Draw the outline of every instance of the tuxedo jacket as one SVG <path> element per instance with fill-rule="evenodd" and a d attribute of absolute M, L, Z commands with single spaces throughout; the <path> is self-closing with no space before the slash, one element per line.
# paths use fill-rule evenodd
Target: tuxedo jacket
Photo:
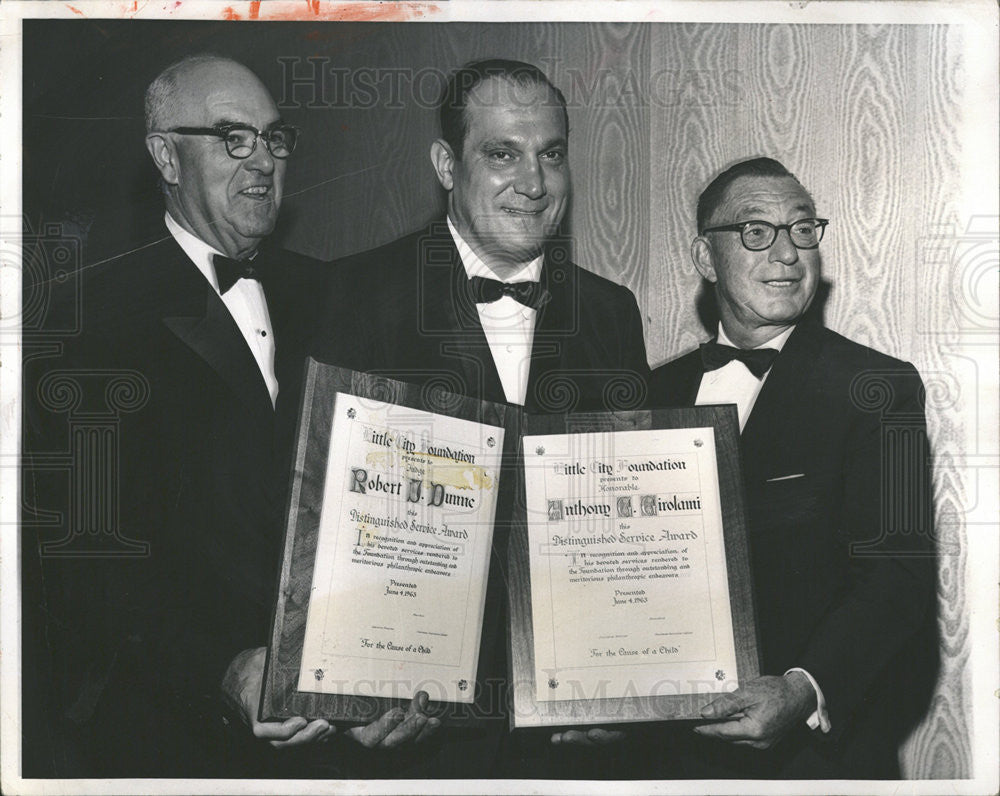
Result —
<path fill-rule="evenodd" d="M 320 361 L 495 402 L 505 402 L 505 395 L 467 283 L 467 276 L 444 218 L 424 230 L 334 264 L 335 281 L 324 310 L 313 352 Z M 648 373 L 641 319 L 631 291 L 572 264 L 563 246 L 554 243 L 546 252 L 540 280 L 550 295 L 537 314 L 524 410 L 545 413 L 641 407 Z M 407 754 L 384 755 L 356 773 L 360 776 L 561 776 L 559 764 L 548 759 L 548 739 L 534 739 L 535 759 L 522 761 L 519 751 L 508 747 L 502 687 L 492 701 L 494 716 L 481 731 L 440 732 L 436 752 L 419 746 L 422 765 L 391 767 Z M 486 606 L 501 606 L 484 617 L 484 647 L 493 649 L 479 679 L 493 686 L 506 680 L 506 620 L 503 613 L 505 537 L 515 495 L 501 488 Z M 566 761 L 567 776 L 587 777 L 587 770 Z"/>
<path fill-rule="evenodd" d="M 917 667 L 931 666 L 934 650 L 913 648 L 927 624 L 934 586 L 934 553 L 929 459 L 923 408 L 923 385 L 913 366 L 854 343 L 808 318 L 798 324 L 775 361 L 744 427 L 741 446 L 762 674 L 781 675 L 790 667 L 802 667 L 815 677 L 826 699 L 833 730 L 828 736 L 803 728 L 765 754 L 685 735 L 685 741 L 706 754 L 689 754 L 692 760 L 709 760 L 709 768 L 695 776 L 898 777 L 897 746 L 904 728 L 907 703 L 918 696 L 901 693 Z M 650 381 L 650 402 L 654 405 L 694 405 L 703 372 L 698 350 L 656 369 Z"/>
<path fill-rule="evenodd" d="M 380 373 L 403 381 L 433 385 L 484 400 L 507 401 L 467 281 L 466 273 L 444 219 L 427 228 L 371 251 L 346 258 L 335 265 L 336 282 L 327 301 L 314 351 L 319 359 L 353 369 Z M 565 246 L 553 243 L 547 250 L 540 280 L 549 293 L 549 299 L 537 312 L 524 410 L 528 412 L 561 412 L 641 406 L 648 371 L 641 319 L 631 291 L 570 263 Z"/>
<path fill-rule="evenodd" d="M 25 743 L 25 757 L 44 776 L 184 776 L 252 773 L 231 755 L 220 695 L 223 674 L 237 651 L 267 645 L 282 543 L 281 521 L 288 478 L 278 465 L 285 436 L 275 438 L 275 410 L 253 355 L 220 297 L 170 236 L 162 241 L 82 271 L 70 289 L 55 292 L 49 319 L 51 350 L 24 363 L 26 503 L 54 514 L 47 528 L 24 530 L 25 712 L 49 717 Z M 321 264 L 290 252 L 261 252 L 258 257 L 276 344 L 279 391 L 299 380 L 304 347 L 295 336 L 325 274 Z M 69 473 L 34 466 L 61 457 L 72 462 Z"/>

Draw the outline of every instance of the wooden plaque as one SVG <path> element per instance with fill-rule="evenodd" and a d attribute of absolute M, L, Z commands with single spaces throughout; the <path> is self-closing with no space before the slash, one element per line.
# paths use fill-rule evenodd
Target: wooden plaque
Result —
<path fill-rule="evenodd" d="M 405 707 L 416 690 L 429 692 L 430 712 L 453 724 L 477 721 L 477 675 L 490 651 L 481 641 L 501 460 L 505 442 L 508 407 L 326 365 L 309 360 L 302 402 L 281 572 L 259 715 L 265 722 L 297 716 L 361 723 L 371 722 L 396 705 Z"/>
<path fill-rule="evenodd" d="M 511 727 L 547 727 L 696 719 L 701 707 L 721 693 L 759 675 L 759 667 L 735 406 L 728 405 L 613 413 L 525 417 L 522 440 L 524 500 L 513 525 L 509 548 Z"/>

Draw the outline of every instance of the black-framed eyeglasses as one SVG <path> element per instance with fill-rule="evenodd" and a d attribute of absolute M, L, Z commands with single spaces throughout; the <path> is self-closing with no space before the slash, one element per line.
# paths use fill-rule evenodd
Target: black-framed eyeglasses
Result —
<path fill-rule="evenodd" d="M 178 127 L 165 131 L 185 135 L 199 135 L 214 136 L 223 140 L 229 156 L 236 159 L 247 159 L 255 150 L 258 138 L 262 138 L 268 151 L 274 158 L 285 159 L 294 151 L 300 129 L 291 125 L 282 125 L 262 131 L 248 125 L 236 124 L 229 124 L 216 127 Z"/>
<path fill-rule="evenodd" d="M 786 225 L 775 225 L 765 221 L 753 220 L 732 224 L 706 228 L 703 232 L 735 231 L 740 232 L 742 245 L 747 249 L 753 251 L 765 250 L 773 244 L 781 230 L 786 230 L 793 245 L 800 249 L 816 249 L 822 239 L 829 219 L 817 218 L 803 218 Z"/>

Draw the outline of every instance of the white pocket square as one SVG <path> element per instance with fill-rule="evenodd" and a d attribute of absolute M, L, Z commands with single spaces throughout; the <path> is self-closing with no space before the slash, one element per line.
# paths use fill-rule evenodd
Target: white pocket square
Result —
<path fill-rule="evenodd" d="M 764 482 L 773 482 L 789 480 L 804 477 L 806 473 L 799 473 L 778 477 L 769 478 Z"/>

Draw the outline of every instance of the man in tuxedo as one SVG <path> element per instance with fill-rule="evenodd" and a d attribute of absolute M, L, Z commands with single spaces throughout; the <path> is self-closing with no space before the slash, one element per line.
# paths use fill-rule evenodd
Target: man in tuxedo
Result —
<path fill-rule="evenodd" d="M 430 146 L 431 164 L 447 198 L 447 215 L 424 229 L 369 252 L 349 257 L 336 265 L 337 282 L 326 307 L 314 354 L 322 361 L 487 400 L 512 404 L 534 413 L 639 407 L 648 371 L 641 319 L 630 291 L 575 265 L 557 234 L 570 197 L 567 111 L 563 95 L 537 67 L 517 61 L 491 60 L 468 64 L 451 75 L 440 102 L 441 137 Z M 418 769 L 403 769 L 402 774 L 440 776 L 530 776 L 533 771 L 552 776 L 551 761 L 497 764 L 498 756 L 513 762 L 517 753 L 497 751 L 506 719 L 497 705 L 497 712 L 485 735 L 458 732 L 444 739 L 445 750 Z M 492 650 L 493 666 L 479 678 L 496 682 L 505 679 L 505 620 L 501 611 L 487 612 L 483 645 Z M 513 493 L 500 491 L 489 594 L 502 594 L 505 543 Z M 558 735 L 557 743 L 599 743 L 619 735 L 598 730 Z M 567 775 L 587 776 L 587 770 L 578 766 Z M 487 596 L 487 606 L 502 603 Z"/>
<path fill-rule="evenodd" d="M 325 267 L 305 257 L 263 247 L 280 210 L 287 159 L 295 149 L 298 131 L 283 121 L 267 89 L 246 66 L 218 56 L 192 56 L 165 68 L 146 93 L 146 147 L 159 173 L 166 207 L 162 240 L 82 269 L 79 333 L 58 338 L 63 354 L 26 364 L 26 457 L 43 457 L 70 445 L 74 459 L 69 487 L 26 482 L 29 504 L 62 512 L 60 526 L 24 542 L 25 624 L 38 643 L 26 643 L 24 701 L 27 726 L 40 726 L 37 736 L 25 738 L 26 776 L 273 776 L 297 756 L 271 750 L 309 746 L 335 732 L 325 719 L 258 722 L 259 695 L 282 546 L 282 518 L 288 474 L 281 467 L 292 432 L 276 421 L 284 391 L 300 380 L 304 348 L 296 332 L 325 279 Z M 406 716 L 398 710 L 351 734 L 369 745 L 393 745 L 427 730 L 417 698 Z M 80 430 L 98 416 L 111 419 L 100 446 L 89 445 Z M 56 293 L 51 327 L 76 309 L 72 299 Z"/>
<path fill-rule="evenodd" d="M 928 621 L 934 583 L 931 490 L 921 380 L 913 366 L 851 341 L 826 328 L 810 309 L 820 278 L 820 243 L 828 220 L 818 218 L 812 197 L 778 161 L 761 158 L 738 163 L 717 176 L 699 198 L 692 258 L 699 273 L 713 285 L 720 318 L 717 339 L 655 371 L 649 384 L 652 405 L 737 404 L 749 521 L 749 538 L 763 676 L 710 703 L 701 714 L 711 721 L 677 735 L 667 755 L 669 775 L 682 777 L 899 778 L 897 747 L 905 728 L 906 702 L 917 698 L 904 687 L 934 653 L 916 641 Z"/>
<path fill-rule="evenodd" d="M 332 362 L 356 369 L 394 374 L 403 381 L 434 382 L 457 393 L 519 405 L 536 412 L 603 408 L 605 396 L 637 399 L 647 367 L 641 319 L 630 291 L 579 267 L 568 260 L 568 241 L 556 237 L 570 197 L 567 115 L 563 96 L 536 67 L 519 62 L 496 60 L 473 63 L 452 74 L 439 107 L 442 137 L 432 143 L 430 157 L 438 180 L 448 195 L 448 214 L 421 230 L 379 248 L 344 259 L 335 266 L 338 278 L 323 318 L 327 322 L 318 339 L 317 355 Z"/>

